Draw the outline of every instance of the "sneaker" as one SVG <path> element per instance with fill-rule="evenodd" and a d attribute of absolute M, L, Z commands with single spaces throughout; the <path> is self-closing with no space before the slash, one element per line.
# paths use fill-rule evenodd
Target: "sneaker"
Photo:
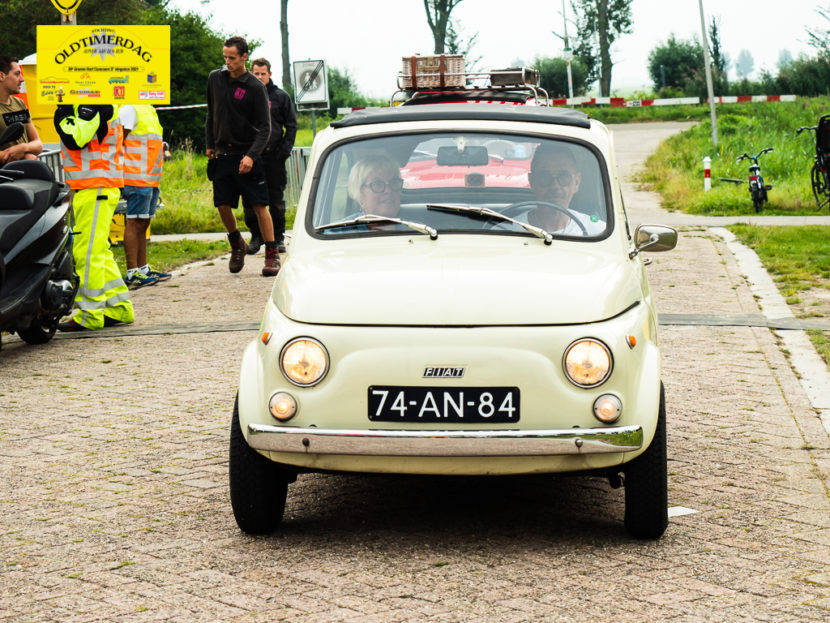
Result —
<path fill-rule="evenodd" d="M 169 280 L 172 276 L 172 274 L 152 269 L 150 269 L 146 275 L 151 277 L 155 277 L 158 282 Z"/>
<path fill-rule="evenodd" d="M 286 247 L 284 241 L 283 242 L 282 240 L 278 242 L 278 251 L 281 255 L 282 254 L 286 253 Z"/>
<path fill-rule="evenodd" d="M 125 279 L 125 282 L 129 289 L 135 289 L 156 284 L 158 282 L 158 278 L 154 276 L 144 274 L 137 270 L 132 276 Z"/>
<path fill-rule="evenodd" d="M 237 273 L 241 271 L 244 266 L 245 255 L 248 247 L 244 239 L 240 237 L 236 243 L 229 240 L 232 248 L 231 253 L 231 257 L 229 263 L 229 271 L 232 273 Z"/>
<path fill-rule="evenodd" d="M 253 235 L 248 243 L 246 254 L 251 255 L 258 253 L 264 241 L 261 236 Z"/>
<path fill-rule="evenodd" d="M 89 329 L 78 323 L 73 319 L 58 324 L 58 330 L 62 332 L 70 332 L 89 331 Z"/>

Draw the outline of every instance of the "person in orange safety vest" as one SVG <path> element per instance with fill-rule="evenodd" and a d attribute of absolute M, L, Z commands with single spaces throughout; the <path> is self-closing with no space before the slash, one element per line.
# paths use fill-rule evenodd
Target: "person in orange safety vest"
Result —
<path fill-rule="evenodd" d="M 74 192 L 73 201 L 74 222 L 73 251 L 76 272 L 80 279 L 80 286 L 75 299 L 75 310 L 68 321 L 60 323 L 58 328 L 62 331 L 94 330 L 122 323 L 133 323 L 134 312 L 128 289 L 114 260 L 109 244 L 110 224 L 124 184 L 121 163 L 123 144 L 122 129 L 112 105 L 58 105 L 53 121 L 60 138 L 66 182 Z"/>
<path fill-rule="evenodd" d="M 124 152 L 122 161 L 124 174 L 124 188 L 121 194 L 127 203 L 124 243 L 125 256 L 127 269 L 126 282 L 129 288 L 134 289 L 170 279 L 172 274 L 152 269 L 147 262 L 147 231 L 155 214 L 159 199 L 160 184 L 164 155 L 164 148 L 161 125 L 154 107 L 148 104 L 119 106 L 119 118 L 124 132 Z"/>

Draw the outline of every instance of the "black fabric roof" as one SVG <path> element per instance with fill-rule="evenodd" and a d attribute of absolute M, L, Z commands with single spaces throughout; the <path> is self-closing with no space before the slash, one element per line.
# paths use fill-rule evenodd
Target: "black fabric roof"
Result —
<path fill-rule="evenodd" d="M 557 108 L 504 104 L 464 103 L 460 104 L 440 104 L 416 106 L 402 106 L 360 110 L 352 112 L 343 118 L 330 124 L 335 128 L 410 121 L 458 120 L 491 120 L 555 124 L 586 128 L 590 128 L 590 119 L 584 112 L 566 108 Z"/>

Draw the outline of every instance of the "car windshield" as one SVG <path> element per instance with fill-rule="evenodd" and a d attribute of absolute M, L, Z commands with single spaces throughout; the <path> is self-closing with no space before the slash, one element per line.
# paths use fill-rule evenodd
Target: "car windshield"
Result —
<path fill-rule="evenodd" d="M 306 224 L 315 236 L 324 238 L 411 233 L 423 225 L 442 234 L 453 233 L 530 236 L 585 239 L 602 238 L 611 224 L 607 176 L 596 153 L 579 143 L 530 135 L 482 133 L 448 133 L 444 132 L 385 136 L 349 142 L 333 148 L 325 157 L 316 185 L 314 207 Z"/>

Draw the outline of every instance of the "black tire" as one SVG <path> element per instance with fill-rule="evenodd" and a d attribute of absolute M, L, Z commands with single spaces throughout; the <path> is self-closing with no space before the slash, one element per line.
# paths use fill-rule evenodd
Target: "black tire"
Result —
<path fill-rule="evenodd" d="M 20 338 L 27 343 L 33 345 L 44 344 L 52 339 L 56 332 L 58 322 L 56 318 L 47 322 L 37 319 L 33 319 L 29 327 L 25 329 L 18 329 L 17 332 Z"/>
<path fill-rule="evenodd" d="M 666 430 L 666 422 L 664 390 L 661 383 L 660 394 L 660 402 L 657 426 L 653 440 L 645 452 L 623 467 L 625 492 L 625 528 L 632 537 L 643 539 L 658 539 L 666 530 L 668 523 L 667 469 Z"/>
<path fill-rule="evenodd" d="M 828 186 L 826 174 L 823 173 L 818 163 L 815 163 L 811 171 L 811 183 L 818 211 L 830 203 L 830 186 Z"/>
<path fill-rule="evenodd" d="M 248 534 L 267 534 L 275 531 L 282 522 L 286 502 L 288 482 L 292 479 L 279 465 L 271 461 L 254 450 L 247 444 L 240 427 L 237 397 L 235 401 L 230 433 L 229 468 L 229 480 L 231 504 L 236 521 L 240 529 Z"/>

